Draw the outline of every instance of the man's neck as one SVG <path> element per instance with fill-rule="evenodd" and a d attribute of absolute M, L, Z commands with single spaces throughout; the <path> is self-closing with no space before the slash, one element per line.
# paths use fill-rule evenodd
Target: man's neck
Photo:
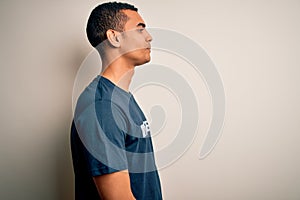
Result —
<path fill-rule="evenodd" d="M 101 74 L 104 77 L 108 79 L 116 85 L 127 92 L 129 91 L 129 86 L 134 73 L 134 67 L 119 61 L 120 62 L 117 61 L 112 63 L 107 67 L 104 70 Z"/>

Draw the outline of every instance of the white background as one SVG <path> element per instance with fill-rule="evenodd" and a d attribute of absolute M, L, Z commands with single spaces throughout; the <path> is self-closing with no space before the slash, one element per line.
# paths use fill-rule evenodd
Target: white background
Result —
<path fill-rule="evenodd" d="M 300 149 L 299 144 L 300 134 L 300 91 L 299 86 L 300 62 L 299 58 L 300 46 L 300 2 L 295 0 L 279 1 L 251 1 L 217 0 L 205 1 L 188 0 L 140 1 L 129 1 L 138 7 L 142 16 L 150 27 L 160 27 L 174 30 L 191 38 L 204 48 L 216 65 L 224 84 L 226 96 L 226 118 L 222 136 L 212 153 L 204 160 L 198 160 L 200 147 L 203 141 L 206 125 L 199 129 L 199 133 L 191 147 L 178 161 L 160 171 L 165 200 L 183 199 L 230 200 L 234 199 L 247 200 L 260 199 L 265 200 L 300 199 Z M 0 154 L 0 199 L 15 200 L 19 199 L 38 200 L 58 199 L 67 200 L 74 198 L 74 180 L 70 155 L 69 138 L 70 123 L 72 118 L 72 88 L 78 68 L 84 59 L 92 49 L 85 36 L 86 21 L 91 11 L 100 1 L 11 1 L 5 0 L 0 2 L 0 25 L 1 29 L 0 46 L 1 127 Z"/>

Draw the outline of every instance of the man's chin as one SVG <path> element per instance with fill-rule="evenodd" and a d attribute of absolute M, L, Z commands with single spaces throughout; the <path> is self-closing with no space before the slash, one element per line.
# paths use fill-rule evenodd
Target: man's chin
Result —
<path fill-rule="evenodd" d="M 151 57 L 147 58 L 145 63 L 149 63 L 151 61 Z"/>
<path fill-rule="evenodd" d="M 139 66 L 150 62 L 151 61 L 151 57 L 150 57 L 148 58 L 147 58 L 140 62 L 136 63 L 136 66 Z"/>

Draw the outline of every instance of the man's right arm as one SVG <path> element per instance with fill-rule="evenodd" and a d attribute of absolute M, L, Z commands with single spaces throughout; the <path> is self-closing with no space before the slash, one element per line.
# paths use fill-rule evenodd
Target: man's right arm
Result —
<path fill-rule="evenodd" d="M 130 185 L 130 181 L 129 174 L 127 170 L 123 171 L 115 172 L 114 173 L 97 176 L 93 177 L 95 183 L 97 188 L 98 192 L 102 199 L 107 200 L 135 200 L 135 198 L 132 193 Z"/>

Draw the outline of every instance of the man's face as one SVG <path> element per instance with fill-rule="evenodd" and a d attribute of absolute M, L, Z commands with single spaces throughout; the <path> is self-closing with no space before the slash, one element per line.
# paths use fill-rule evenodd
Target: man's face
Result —
<path fill-rule="evenodd" d="M 140 65 L 141 65 L 150 61 L 150 51 L 151 47 L 150 43 L 152 39 L 151 35 L 146 31 L 145 26 L 146 26 L 144 21 L 140 15 L 136 12 L 131 10 L 124 10 L 123 12 L 127 15 L 129 19 L 128 20 L 124 27 L 124 31 L 122 35 L 121 51 L 125 53 L 122 56 L 124 57 L 135 66 Z"/>

